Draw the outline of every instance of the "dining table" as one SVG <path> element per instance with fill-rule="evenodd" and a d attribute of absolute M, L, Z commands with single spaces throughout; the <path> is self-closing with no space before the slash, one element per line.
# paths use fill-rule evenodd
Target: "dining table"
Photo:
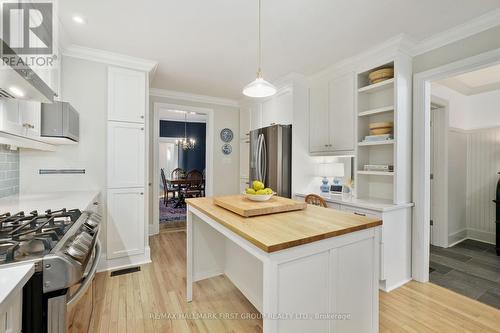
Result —
<path fill-rule="evenodd" d="M 178 193 L 178 199 L 174 206 L 174 208 L 176 208 L 185 207 L 186 203 L 185 201 L 185 197 L 181 190 L 183 188 L 187 188 L 191 186 L 193 184 L 199 183 L 201 179 L 174 178 L 176 179 L 166 179 L 167 185 L 170 187 L 175 187 L 179 189 Z"/>

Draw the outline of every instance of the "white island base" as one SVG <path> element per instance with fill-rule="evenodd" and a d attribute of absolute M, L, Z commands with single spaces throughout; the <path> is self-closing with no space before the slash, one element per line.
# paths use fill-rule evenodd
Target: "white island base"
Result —
<path fill-rule="evenodd" d="M 344 332 L 362 333 L 367 332 L 378 332 L 379 239 L 380 227 L 374 227 L 268 253 L 192 206 L 188 205 L 187 224 L 187 301 L 193 300 L 192 284 L 197 281 L 219 275 L 225 274 L 263 316 L 263 333 Z"/>

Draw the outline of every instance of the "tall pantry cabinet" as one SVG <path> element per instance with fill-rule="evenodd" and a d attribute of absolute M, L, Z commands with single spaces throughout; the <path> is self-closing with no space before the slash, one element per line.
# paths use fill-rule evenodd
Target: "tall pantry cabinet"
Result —
<path fill-rule="evenodd" d="M 146 122 L 148 106 L 148 73 L 140 71 L 116 67 L 108 67 L 108 120 L 107 131 L 108 135 L 107 150 L 107 227 L 106 231 L 108 260 L 118 260 L 117 265 L 136 264 L 140 262 L 149 261 L 149 255 L 147 237 L 147 155 L 147 129 Z M 120 258 L 125 261 L 120 264 Z"/>

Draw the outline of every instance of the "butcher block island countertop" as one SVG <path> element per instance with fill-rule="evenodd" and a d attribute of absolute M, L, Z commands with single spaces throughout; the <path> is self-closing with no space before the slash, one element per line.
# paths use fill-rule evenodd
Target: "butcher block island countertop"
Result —
<path fill-rule="evenodd" d="M 321 240 L 375 227 L 382 225 L 382 220 L 378 219 L 355 215 L 351 213 L 309 205 L 303 210 L 250 217 L 243 217 L 216 205 L 213 198 L 208 197 L 204 198 L 195 198 L 186 200 L 189 206 L 193 207 L 264 251 L 269 253 Z M 259 202 L 254 202 L 257 207 Z"/>

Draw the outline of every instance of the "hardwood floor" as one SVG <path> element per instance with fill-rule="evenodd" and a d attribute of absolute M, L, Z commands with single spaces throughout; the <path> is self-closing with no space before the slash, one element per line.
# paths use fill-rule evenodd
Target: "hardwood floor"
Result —
<path fill-rule="evenodd" d="M 141 271 L 109 278 L 109 272 L 97 274 L 95 283 L 96 306 L 94 312 L 90 332 L 134 332 L 176 332 L 251 332 L 256 333 L 262 331 L 262 321 L 258 319 L 259 313 L 232 284 L 227 278 L 221 276 L 197 282 L 194 287 L 194 301 L 190 303 L 185 302 L 185 260 L 186 236 L 184 231 L 172 232 L 167 231 L 150 238 L 150 243 L 153 263 L 141 266 Z M 425 284 L 411 282 L 406 285 L 390 293 L 380 292 L 380 332 L 398 333 L 403 332 L 500 332 L 500 311 L 486 305 L 430 283 Z M 235 319 L 221 317 L 225 314 Z M 192 316 L 187 318 L 181 315 Z"/>

